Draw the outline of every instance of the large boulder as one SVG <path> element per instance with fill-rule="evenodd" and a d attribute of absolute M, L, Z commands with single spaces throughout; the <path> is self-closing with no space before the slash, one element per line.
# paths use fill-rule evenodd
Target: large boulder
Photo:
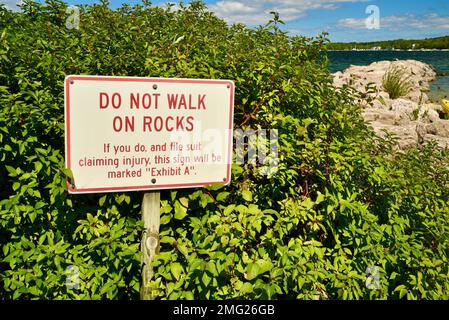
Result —
<path fill-rule="evenodd" d="M 362 115 L 365 121 L 369 123 L 377 122 L 382 123 L 388 125 L 397 125 L 404 124 L 408 123 L 410 119 L 407 114 L 403 113 L 399 113 L 392 111 L 388 110 L 374 109 L 366 109 L 362 111 Z"/>
<path fill-rule="evenodd" d="M 441 120 L 425 125 L 426 130 L 425 130 L 427 134 L 430 134 L 446 138 L 449 138 L 449 121 L 445 120 Z"/>
<path fill-rule="evenodd" d="M 401 61 L 385 61 L 375 62 L 367 66 L 351 66 L 342 72 L 334 73 L 334 84 L 337 88 L 347 84 L 361 95 L 357 101 L 362 107 L 362 115 L 366 122 L 370 124 L 378 134 L 383 135 L 387 132 L 397 137 L 397 145 L 401 149 L 417 146 L 434 141 L 441 147 L 449 147 L 449 121 L 440 119 L 444 113 L 441 106 L 429 102 L 427 94 L 431 83 L 436 77 L 436 73 L 433 67 L 420 61 L 409 60 Z M 385 73 L 395 67 L 402 68 L 411 86 L 410 91 L 402 97 L 392 100 L 382 84 Z"/>
<path fill-rule="evenodd" d="M 384 99 L 389 99 L 389 95 L 385 91 L 382 84 L 385 73 L 392 68 L 397 67 L 401 68 L 405 71 L 405 75 L 411 83 L 411 91 L 403 98 L 420 103 L 424 103 L 428 101 L 426 92 L 429 90 L 430 84 L 436 77 L 436 73 L 432 66 L 416 60 L 400 60 L 398 61 L 385 61 L 375 62 L 367 66 L 351 66 L 342 72 L 338 72 L 334 74 L 334 86 L 339 87 L 347 84 L 359 92 L 366 93 L 370 87 L 378 89 L 376 93 L 367 93 L 368 96 L 377 97 L 381 91 L 385 93 Z"/>
<path fill-rule="evenodd" d="M 393 100 L 393 101 L 391 105 L 391 110 L 395 113 L 402 114 L 407 116 L 411 119 L 416 118 L 418 114 L 419 107 L 418 103 L 417 103 L 413 101 L 400 98 Z"/>
<path fill-rule="evenodd" d="M 397 144 L 398 148 L 403 150 L 411 147 L 415 147 L 419 145 L 419 141 L 417 132 L 416 127 L 417 126 L 416 122 L 410 122 L 405 125 L 391 125 L 380 122 L 373 122 L 371 124 L 374 130 L 379 136 L 384 137 L 388 134 L 393 135 L 397 138 Z"/>

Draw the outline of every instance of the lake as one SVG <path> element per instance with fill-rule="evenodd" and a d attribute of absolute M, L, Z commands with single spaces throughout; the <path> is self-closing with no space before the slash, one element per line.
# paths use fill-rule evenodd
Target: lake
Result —
<path fill-rule="evenodd" d="M 449 51 L 328 51 L 329 63 L 329 69 L 332 73 L 346 69 L 351 65 L 368 65 L 377 61 L 388 60 L 392 61 L 397 59 L 400 60 L 406 60 L 411 59 L 420 61 L 432 65 L 436 70 L 438 74 L 438 78 L 431 84 L 429 96 L 433 101 L 438 102 L 443 98 L 447 98 L 449 95 Z"/>

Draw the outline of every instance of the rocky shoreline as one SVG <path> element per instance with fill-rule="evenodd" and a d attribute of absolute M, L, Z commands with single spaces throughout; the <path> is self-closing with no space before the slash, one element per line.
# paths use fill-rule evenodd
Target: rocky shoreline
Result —
<path fill-rule="evenodd" d="M 449 120 L 444 120 L 444 109 L 438 104 L 432 103 L 427 95 L 431 82 L 436 79 L 437 74 L 432 66 L 416 60 L 400 60 L 396 61 L 382 61 L 373 63 L 367 66 L 351 66 L 342 72 L 333 73 L 335 87 L 348 85 L 360 94 L 361 98 L 358 102 L 362 107 L 362 115 L 366 122 L 370 124 L 378 135 L 384 135 L 385 131 L 397 135 L 398 149 L 404 149 L 421 146 L 431 141 L 435 141 L 442 148 L 449 147 Z M 403 69 L 411 84 L 411 88 L 408 95 L 392 100 L 383 87 L 382 79 L 386 72 L 395 67 Z"/>

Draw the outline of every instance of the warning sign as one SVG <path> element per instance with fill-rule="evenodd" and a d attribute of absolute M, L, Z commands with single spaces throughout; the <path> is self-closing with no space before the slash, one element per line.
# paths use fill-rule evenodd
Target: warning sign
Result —
<path fill-rule="evenodd" d="M 232 157 L 233 127 L 234 83 L 228 80 L 207 80 L 121 77 L 85 76 L 72 75 L 65 78 L 65 91 L 66 167 L 72 170 L 73 178 L 68 184 L 69 193 L 91 193 L 196 187 L 214 184 L 229 184 Z"/>

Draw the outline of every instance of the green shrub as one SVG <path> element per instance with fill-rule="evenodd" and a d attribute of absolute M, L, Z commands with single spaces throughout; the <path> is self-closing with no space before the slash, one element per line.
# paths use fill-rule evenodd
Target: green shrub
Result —
<path fill-rule="evenodd" d="M 384 88 L 389 95 L 391 99 L 396 99 L 403 96 L 407 95 L 410 91 L 412 84 L 410 81 L 410 76 L 407 76 L 407 71 L 403 68 L 396 66 L 394 66 L 389 68 L 383 77 L 382 82 Z"/>
<path fill-rule="evenodd" d="M 66 4 L 53 0 L 44 4 L 26 2 L 20 14 L 0 9 L 0 226 L 0 297 L 10 299 L 138 299 L 141 268 L 139 246 L 142 229 L 139 213 L 142 193 L 71 195 L 67 194 L 64 158 L 63 80 L 66 74 L 89 74 L 197 78 L 228 78 L 236 81 L 235 125 L 239 128 L 275 128 L 279 130 L 279 167 L 276 175 L 264 176 L 255 164 L 233 165 L 233 177 L 231 186 L 167 191 L 161 192 L 161 248 L 156 262 L 154 283 L 160 299 L 226 299 L 230 298 L 265 299 L 449 299 L 448 237 L 449 155 L 433 146 L 392 155 L 393 142 L 376 137 L 365 125 L 358 108 L 347 91 L 334 89 L 322 52 L 326 47 L 326 38 L 288 37 L 273 24 L 251 30 L 241 25 L 230 26 L 207 11 L 201 2 L 194 2 L 178 11 L 148 6 L 124 6 L 116 10 L 109 9 L 106 3 L 82 7 L 79 30 L 65 28 Z M 80 270 L 80 289 L 66 287 L 66 268 L 72 265 Z M 378 270 L 379 282 L 366 286 L 367 277 L 375 279 Z"/>

